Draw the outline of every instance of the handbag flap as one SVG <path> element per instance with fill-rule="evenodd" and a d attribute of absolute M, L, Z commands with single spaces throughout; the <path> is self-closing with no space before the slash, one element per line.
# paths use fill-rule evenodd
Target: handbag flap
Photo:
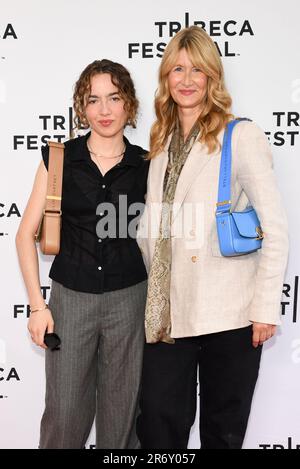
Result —
<path fill-rule="evenodd" d="M 42 233 L 40 241 L 40 247 L 41 251 L 45 254 L 51 255 L 55 255 L 59 253 L 60 249 L 60 243 L 61 221 L 61 216 L 56 214 L 56 215 L 45 213 L 43 219 Z"/>
<path fill-rule="evenodd" d="M 232 216 L 239 234 L 244 237 L 255 238 L 259 235 L 257 229 L 260 225 L 258 218 L 255 211 L 252 207 L 247 207 L 244 211 L 240 212 L 232 212 Z"/>

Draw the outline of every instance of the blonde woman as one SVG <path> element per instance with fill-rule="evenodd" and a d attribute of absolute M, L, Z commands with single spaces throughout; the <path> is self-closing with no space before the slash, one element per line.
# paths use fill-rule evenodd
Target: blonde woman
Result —
<path fill-rule="evenodd" d="M 41 424 L 40 449 L 79 449 L 84 447 L 96 416 L 96 448 L 137 448 L 136 420 L 144 341 L 144 316 L 147 274 L 134 234 L 129 225 L 133 223 L 134 215 L 128 215 L 129 204 L 143 204 L 149 164 L 145 158 L 145 150 L 130 143 L 124 136 L 124 129 L 127 124 L 135 127 L 138 105 L 133 82 L 127 68 L 107 59 L 94 61 L 83 70 L 75 86 L 74 99 L 77 127 L 89 129 L 87 135 L 65 142 L 65 150 L 62 201 L 62 227 L 60 252 L 55 258 L 50 271 L 52 286 L 49 306 L 45 304 L 40 289 L 38 264 L 34 236 L 43 210 L 47 187 L 47 173 L 49 158 L 48 147 L 43 147 L 43 160 L 39 166 L 32 192 L 17 235 L 17 247 L 22 271 L 29 297 L 31 312 L 28 326 L 33 342 L 44 349 L 44 333 L 55 331 L 61 339 L 61 350 L 46 350 L 46 404 Z"/>
<path fill-rule="evenodd" d="M 225 87 L 222 64 L 215 45 L 205 31 L 194 26 L 180 31 L 167 45 L 159 71 L 159 85 L 155 101 L 157 119 L 152 128 L 150 146 L 150 163 L 146 208 L 140 226 L 140 244 L 149 274 L 146 310 L 146 339 L 141 395 L 141 414 L 138 419 L 138 434 L 143 448 L 187 448 L 190 429 L 195 420 L 197 389 L 197 370 L 199 366 L 200 420 L 201 449 L 237 449 L 242 447 L 261 358 L 262 345 L 275 334 L 276 326 L 280 324 L 279 307 L 288 249 L 287 225 L 274 176 L 269 145 L 263 131 L 251 122 L 240 122 L 233 131 L 232 146 L 232 208 L 240 212 L 250 203 L 256 208 L 264 234 L 262 251 L 235 257 L 222 257 L 218 244 L 215 216 L 222 142 L 225 125 L 234 118 L 231 113 L 231 99 Z M 193 208 L 195 216 L 189 216 Z"/>

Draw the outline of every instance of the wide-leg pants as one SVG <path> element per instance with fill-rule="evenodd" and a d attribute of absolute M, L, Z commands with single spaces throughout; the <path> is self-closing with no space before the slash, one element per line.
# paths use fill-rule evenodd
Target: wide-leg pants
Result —
<path fill-rule="evenodd" d="M 262 347 L 254 348 L 252 344 L 252 326 L 244 328 L 195 337 L 176 339 L 174 344 L 161 343 L 147 344 L 145 349 L 141 391 L 141 414 L 138 418 L 137 427 L 142 448 L 153 449 L 187 449 L 190 431 L 195 419 L 197 391 L 197 371 L 199 367 L 200 399 L 200 429 L 201 449 L 240 449 L 243 443 L 259 368 Z"/>
<path fill-rule="evenodd" d="M 46 350 L 46 404 L 41 423 L 40 448 L 83 448 L 89 435 L 94 418 L 96 415 L 96 447 L 112 449 L 117 448 L 139 448 L 135 427 L 138 410 L 138 403 L 144 341 L 144 315 L 147 287 L 146 280 L 128 288 L 101 294 L 84 293 L 71 290 L 53 281 L 49 304 L 55 323 L 55 332 L 60 336 L 62 343 L 59 351 Z"/>

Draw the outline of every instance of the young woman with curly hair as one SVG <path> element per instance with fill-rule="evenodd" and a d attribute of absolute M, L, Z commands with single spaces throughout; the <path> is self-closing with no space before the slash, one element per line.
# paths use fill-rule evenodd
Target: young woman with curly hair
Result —
<path fill-rule="evenodd" d="M 19 228 L 16 241 L 22 271 L 27 289 L 32 312 L 28 326 L 33 342 L 44 349 L 44 334 L 55 331 L 61 339 L 60 351 L 46 350 L 46 405 L 41 423 L 40 448 L 83 448 L 89 435 L 93 421 L 96 416 L 96 448 L 138 448 L 135 428 L 144 339 L 144 316 L 147 272 L 131 225 L 136 220 L 131 210 L 128 214 L 129 204 L 143 204 L 149 164 L 145 157 L 146 151 L 130 143 L 124 136 L 125 125 L 135 126 L 138 104 L 133 83 L 127 68 L 109 60 L 97 60 L 86 67 L 75 86 L 74 99 L 75 120 L 77 127 L 90 129 L 86 135 L 65 142 L 65 150 L 62 195 L 62 223 L 60 251 L 53 261 L 50 273 L 52 284 L 49 306 L 45 304 L 40 288 L 38 264 L 34 235 L 43 211 L 47 191 L 48 147 L 42 148 L 43 159 L 38 169 L 32 193 Z"/>

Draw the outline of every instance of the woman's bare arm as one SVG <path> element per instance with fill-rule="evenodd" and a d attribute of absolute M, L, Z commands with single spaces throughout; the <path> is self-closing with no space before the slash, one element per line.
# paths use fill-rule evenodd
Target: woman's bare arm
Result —
<path fill-rule="evenodd" d="M 47 171 L 42 161 L 37 170 L 32 191 L 22 218 L 16 237 L 16 245 L 21 269 L 27 291 L 31 309 L 42 308 L 45 304 L 40 287 L 40 282 L 38 258 L 34 236 L 38 227 L 44 208 L 47 189 Z M 53 322 L 51 312 L 47 309 L 33 313 L 29 320 L 28 328 L 35 343 L 45 348 L 43 341 L 45 331 L 53 332 Z"/>

